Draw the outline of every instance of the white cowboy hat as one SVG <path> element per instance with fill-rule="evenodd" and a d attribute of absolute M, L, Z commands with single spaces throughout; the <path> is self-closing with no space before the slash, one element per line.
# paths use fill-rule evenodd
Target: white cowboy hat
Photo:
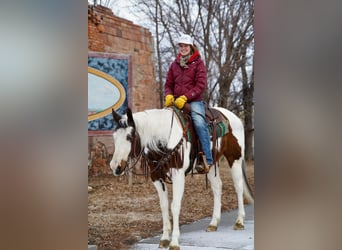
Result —
<path fill-rule="evenodd" d="M 178 44 L 182 44 L 180 43 L 184 44 L 193 45 L 193 39 L 190 35 L 184 34 L 180 36 L 178 40 Z"/>

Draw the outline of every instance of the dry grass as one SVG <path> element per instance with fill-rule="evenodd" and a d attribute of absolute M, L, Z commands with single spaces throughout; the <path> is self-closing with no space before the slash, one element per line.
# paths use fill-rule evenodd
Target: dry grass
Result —
<path fill-rule="evenodd" d="M 106 249 L 127 249 L 141 239 L 160 234 L 162 229 L 162 223 L 160 207 L 157 193 L 151 181 L 140 176 L 134 178 L 134 185 L 128 186 L 126 177 L 103 176 L 101 177 L 89 177 L 88 183 L 93 189 L 88 196 L 88 244 L 92 244 L 97 245 L 99 250 Z M 207 190 L 206 187 L 205 175 L 187 175 L 180 217 L 180 224 L 187 224 L 212 215 L 213 201 L 213 197 L 209 183 Z M 221 177 L 223 183 L 222 204 L 222 211 L 229 211 L 237 207 L 237 200 L 231 177 L 230 170 L 226 162 L 222 160 L 220 169 Z M 254 188 L 254 167 L 253 163 L 247 163 L 247 176 L 253 190 Z M 172 186 L 168 183 L 169 198 L 170 200 Z"/>

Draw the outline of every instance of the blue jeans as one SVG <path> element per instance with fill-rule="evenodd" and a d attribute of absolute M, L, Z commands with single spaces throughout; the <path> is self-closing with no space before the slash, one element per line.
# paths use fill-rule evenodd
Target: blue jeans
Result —
<path fill-rule="evenodd" d="M 205 120 L 205 107 L 203 101 L 192 101 L 194 102 L 190 102 L 191 108 L 191 115 L 196 133 L 198 137 L 203 151 L 206 157 L 206 160 L 209 165 L 213 164 L 212 152 L 210 146 L 210 136 L 209 132 L 208 125 Z"/>

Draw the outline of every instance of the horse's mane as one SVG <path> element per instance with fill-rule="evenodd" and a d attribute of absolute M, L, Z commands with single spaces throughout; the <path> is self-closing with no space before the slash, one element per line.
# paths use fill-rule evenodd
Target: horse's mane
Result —
<path fill-rule="evenodd" d="M 133 116 L 137 131 L 140 136 L 142 146 L 154 151 L 159 152 L 161 147 L 173 148 L 179 141 L 182 136 L 182 129 L 178 123 L 176 115 L 173 115 L 173 111 L 170 109 L 151 109 L 140 112 L 134 113 Z M 172 120 L 173 124 L 171 126 Z M 170 132 L 171 128 L 173 130 Z"/>

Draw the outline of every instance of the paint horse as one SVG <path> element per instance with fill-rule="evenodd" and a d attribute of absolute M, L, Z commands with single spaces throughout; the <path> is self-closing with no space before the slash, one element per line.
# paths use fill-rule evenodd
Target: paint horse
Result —
<path fill-rule="evenodd" d="M 115 150 L 110 165 L 114 175 L 119 176 L 123 175 L 127 169 L 128 164 L 130 160 L 140 158 L 144 159 L 150 170 L 150 175 L 159 197 L 163 224 L 163 233 L 161 238 L 159 248 L 180 249 L 179 244 L 180 231 L 179 228 L 179 217 L 185 182 L 186 170 L 190 165 L 190 156 L 192 144 L 187 138 L 179 118 L 175 115 L 175 111 L 171 108 L 146 110 L 132 114 L 131 110 L 128 107 L 127 114 L 121 116 L 112 110 L 113 117 L 118 126 L 113 135 Z M 229 121 L 229 131 L 224 136 L 217 138 L 217 160 L 222 156 L 225 156 L 231 168 L 232 177 L 238 200 L 238 215 L 233 229 L 244 229 L 244 220 L 245 214 L 243 194 L 249 202 L 253 202 L 253 200 L 244 171 L 244 129 L 241 120 L 234 114 L 226 109 L 217 107 L 216 109 Z M 219 172 L 219 168 L 215 166 L 210 168 L 207 174 L 214 197 L 214 207 L 211 221 L 206 231 L 216 231 L 221 217 L 221 205 L 222 183 Z M 171 225 L 169 214 L 169 205 L 167 187 L 166 183 L 172 183 L 172 199 L 171 208 L 173 225 Z M 240 151 L 234 156 L 232 152 Z M 172 237 L 170 243 L 170 235 L 172 228 Z"/>

